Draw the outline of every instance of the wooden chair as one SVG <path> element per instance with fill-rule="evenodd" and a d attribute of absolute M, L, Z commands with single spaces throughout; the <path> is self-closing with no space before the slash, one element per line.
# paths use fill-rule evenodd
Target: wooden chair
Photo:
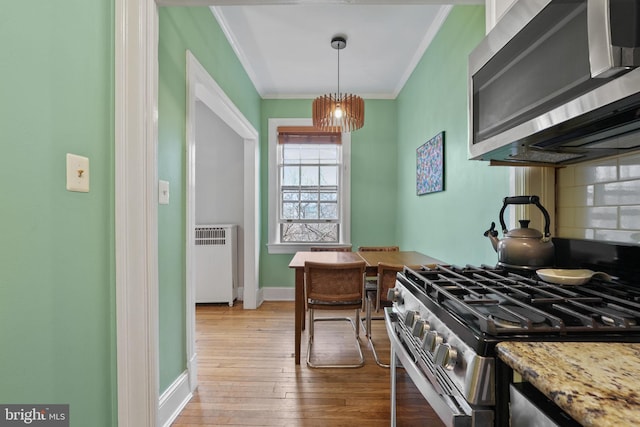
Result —
<path fill-rule="evenodd" d="M 325 252 L 329 251 L 342 252 L 351 252 L 352 250 L 352 246 L 316 246 L 318 247 L 313 246 L 315 247 L 310 247 L 310 251 L 313 252 Z"/>
<path fill-rule="evenodd" d="M 363 298 L 362 290 L 366 263 L 362 261 L 343 263 L 322 263 L 306 261 L 305 266 L 305 285 L 307 305 L 309 313 L 309 335 L 307 353 L 307 365 L 312 368 L 355 368 L 364 366 L 364 358 L 359 342 L 360 310 Z M 347 321 L 354 327 L 356 347 L 359 354 L 359 362 L 354 364 L 319 364 L 310 362 L 314 338 L 314 323 L 321 321 Z M 355 310 L 355 321 L 348 317 L 326 317 L 314 318 L 315 310 Z"/>
<path fill-rule="evenodd" d="M 365 330 L 375 361 L 379 366 L 388 368 L 390 364 L 382 363 L 380 360 L 375 349 L 372 337 L 371 320 L 384 320 L 384 317 L 372 318 L 373 305 L 375 304 L 375 309 L 377 313 L 382 305 L 387 307 L 392 305 L 392 301 L 387 298 L 388 290 L 395 287 L 397 273 L 403 270 L 404 266 L 400 265 L 384 263 L 378 263 L 377 288 L 375 291 L 367 290 L 366 299 L 366 306 L 365 317 L 366 323 Z"/>
<path fill-rule="evenodd" d="M 399 246 L 360 246 L 358 249 L 359 252 L 395 252 L 399 251 Z M 366 295 L 369 290 L 377 289 L 377 275 L 370 276 L 365 276 L 365 285 L 364 294 Z M 364 311 L 366 309 L 365 305 L 366 303 L 363 299 L 363 305 L 362 310 Z"/>
<path fill-rule="evenodd" d="M 310 251 L 313 252 L 351 252 L 352 250 L 352 246 L 350 245 L 348 246 L 314 246 L 310 247 Z M 305 299 L 305 312 L 308 308 L 307 307 L 306 298 Z M 363 300 L 363 305 L 364 303 L 364 298 Z"/>

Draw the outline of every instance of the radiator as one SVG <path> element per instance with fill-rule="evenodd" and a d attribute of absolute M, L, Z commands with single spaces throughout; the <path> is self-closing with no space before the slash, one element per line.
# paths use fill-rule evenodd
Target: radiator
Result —
<path fill-rule="evenodd" d="M 195 246 L 195 265 L 196 303 L 228 303 L 231 307 L 237 297 L 238 282 L 237 267 L 237 225 L 219 224 L 221 225 L 197 225 L 194 230 Z"/>

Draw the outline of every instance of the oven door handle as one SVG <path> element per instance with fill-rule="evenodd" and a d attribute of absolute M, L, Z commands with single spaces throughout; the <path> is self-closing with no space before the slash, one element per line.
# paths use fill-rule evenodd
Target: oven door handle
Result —
<path fill-rule="evenodd" d="M 448 427 L 467 427 L 472 426 L 472 410 L 470 406 L 453 397 L 439 393 L 434 385 L 416 364 L 411 353 L 405 347 L 396 334 L 392 318 L 392 308 L 388 307 L 385 310 L 385 323 L 391 346 L 391 398 L 392 426 L 396 426 L 395 422 L 396 374 L 395 369 L 398 360 L 418 389 L 443 422 Z"/>

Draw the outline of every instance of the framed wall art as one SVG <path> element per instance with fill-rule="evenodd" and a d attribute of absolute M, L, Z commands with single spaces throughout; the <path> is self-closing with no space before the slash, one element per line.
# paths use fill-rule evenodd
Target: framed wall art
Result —
<path fill-rule="evenodd" d="M 444 191 L 444 130 L 417 148 L 416 153 L 417 160 L 416 175 L 416 183 L 417 195 L 422 195 L 430 193 Z"/>

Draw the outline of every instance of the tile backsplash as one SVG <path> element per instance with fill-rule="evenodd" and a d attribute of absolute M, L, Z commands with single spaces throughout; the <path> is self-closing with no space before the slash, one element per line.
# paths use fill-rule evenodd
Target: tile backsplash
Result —
<path fill-rule="evenodd" d="M 557 232 L 558 237 L 591 239 L 640 244 L 640 153 L 628 155 L 608 158 L 566 167 L 557 170 L 556 182 L 557 194 L 556 200 Z"/>

